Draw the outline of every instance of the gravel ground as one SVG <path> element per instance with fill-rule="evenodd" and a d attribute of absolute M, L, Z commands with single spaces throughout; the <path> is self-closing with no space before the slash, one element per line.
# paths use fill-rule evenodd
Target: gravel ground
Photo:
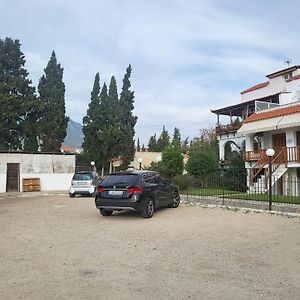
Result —
<path fill-rule="evenodd" d="M 71 199 L 64 195 L 25 197 L 0 199 L 0 299 L 218 299 L 300 299 L 300 219 L 273 215 L 197 207 L 191 207 L 183 204 L 177 209 L 162 209 L 154 213 L 153 219 L 143 219 L 137 214 L 130 212 L 117 213 L 110 217 L 102 217 L 96 209 L 92 198 L 82 197 Z"/>

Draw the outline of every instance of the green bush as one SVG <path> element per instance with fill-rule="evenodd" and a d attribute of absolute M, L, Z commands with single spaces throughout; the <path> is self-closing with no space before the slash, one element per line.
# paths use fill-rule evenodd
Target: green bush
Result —
<path fill-rule="evenodd" d="M 176 175 L 172 180 L 173 183 L 178 186 L 179 190 L 185 190 L 192 185 L 193 179 L 193 177 L 189 175 L 185 174 L 186 175 Z"/>

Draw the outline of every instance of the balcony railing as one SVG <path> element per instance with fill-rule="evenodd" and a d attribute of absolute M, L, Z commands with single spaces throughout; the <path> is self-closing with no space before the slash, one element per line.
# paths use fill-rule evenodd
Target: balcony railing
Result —
<path fill-rule="evenodd" d="M 297 146 L 293 147 L 283 147 L 286 148 L 286 158 L 287 162 L 299 162 L 300 164 L 300 146 Z M 243 154 L 243 159 L 246 161 L 258 161 L 261 157 L 265 155 L 266 149 L 260 149 L 262 150 L 252 151 L 245 151 Z M 275 156 L 276 155 L 281 152 L 283 148 L 274 148 L 275 152 Z"/>
<path fill-rule="evenodd" d="M 231 123 L 233 124 L 224 125 L 220 125 L 216 127 L 216 134 L 225 134 L 233 132 L 235 132 L 239 129 L 241 128 L 242 124 L 243 123 Z"/>

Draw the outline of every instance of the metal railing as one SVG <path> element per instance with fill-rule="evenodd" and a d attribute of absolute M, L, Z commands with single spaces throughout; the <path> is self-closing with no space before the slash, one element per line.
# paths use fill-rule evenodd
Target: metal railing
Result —
<path fill-rule="evenodd" d="M 231 123 L 233 124 L 224 125 L 220 125 L 216 127 L 216 133 L 219 134 L 224 134 L 232 132 L 236 132 L 237 130 L 241 128 L 242 124 L 243 123 Z"/>
<path fill-rule="evenodd" d="M 287 162 L 300 162 L 300 146 L 297 146 L 293 147 L 288 147 L 274 148 L 275 152 L 275 155 L 279 153 L 282 149 L 286 149 L 286 156 Z M 267 149 L 260 149 L 262 150 L 250 151 L 245 151 L 243 154 L 243 159 L 246 161 L 257 161 L 265 154 L 266 150 Z"/>
<path fill-rule="evenodd" d="M 221 177 L 197 178 L 199 179 L 192 178 L 186 183 L 181 186 L 177 183 L 179 187 L 179 191 L 181 195 L 186 196 L 186 198 L 192 197 L 209 199 L 212 201 L 218 201 L 224 204 L 224 202 L 228 200 L 243 201 L 256 201 L 268 203 L 269 199 L 268 189 L 267 191 L 264 184 L 250 188 L 250 185 L 246 178 L 236 178 L 221 176 Z M 288 180 L 277 180 L 273 177 L 272 192 L 272 201 L 279 203 L 300 204 L 300 178 L 296 178 Z"/>

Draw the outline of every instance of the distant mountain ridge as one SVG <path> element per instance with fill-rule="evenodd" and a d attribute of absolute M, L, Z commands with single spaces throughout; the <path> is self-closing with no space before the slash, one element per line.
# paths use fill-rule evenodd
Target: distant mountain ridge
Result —
<path fill-rule="evenodd" d="M 63 143 L 64 146 L 71 146 L 77 149 L 81 149 L 84 137 L 82 130 L 82 125 L 70 119 L 68 123 L 67 130 L 67 134 L 65 139 Z"/>

